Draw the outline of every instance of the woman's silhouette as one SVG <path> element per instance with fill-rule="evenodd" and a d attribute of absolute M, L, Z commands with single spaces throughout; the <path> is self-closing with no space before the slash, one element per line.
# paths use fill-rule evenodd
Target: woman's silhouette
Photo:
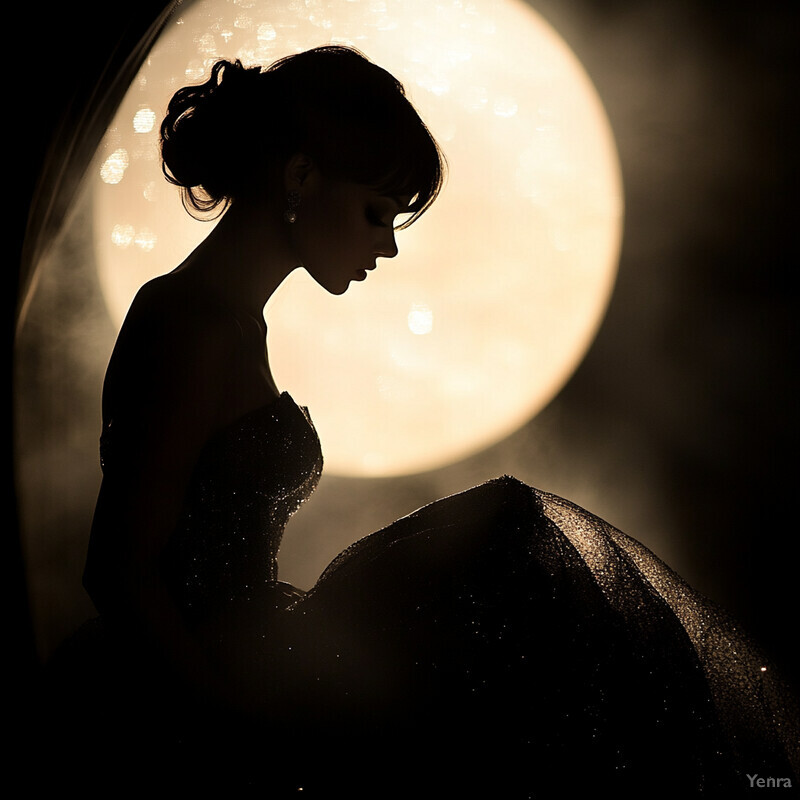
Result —
<path fill-rule="evenodd" d="M 192 213 L 225 212 L 215 230 L 179 267 L 143 286 L 130 308 L 105 375 L 101 453 L 104 475 L 93 526 L 84 583 L 100 614 L 56 659 L 55 683 L 83 687 L 76 705 L 105 765 L 140 763 L 141 742 L 148 741 L 147 777 L 169 775 L 181 786 L 255 786 L 275 793 L 347 791 L 347 796 L 548 796 L 563 787 L 652 794 L 654 783 L 673 796 L 747 786 L 745 773 L 791 776 L 794 742 L 785 697 L 767 665 L 728 621 L 639 544 L 566 501 L 504 477 L 431 504 L 362 540 L 337 557 L 307 594 L 278 581 L 277 554 L 284 525 L 319 480 L 323 455 L 308 412 L 277 387 L 270 371 L 263 311 L 266 301 L 291 271 L 302 266 L 327 291 L 339 295 L 398 250 L 394 234 L 426 211 L 441 189 L 445 159 L 393 76 L 349 48 L 324 47 L 286 58 L 263 70 L 221 60 L 206 83 L 177 91 L 161 127 L 164 170 Z"/>

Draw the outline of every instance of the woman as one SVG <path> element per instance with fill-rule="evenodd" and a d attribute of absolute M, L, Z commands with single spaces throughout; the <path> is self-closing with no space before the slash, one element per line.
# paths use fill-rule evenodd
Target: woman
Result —
<path fill-rule="evenodd" d="M 141 288 L 122 327 L 105 379 L 101 451 L 104 475 L 92 532 L 84 582 L 101 615 L 103 675 L 115 701 L 103 720 L 135 748 L 134 720 L 170 750 L 165 764 L 182 779 L 266 785 L 275 793 L 345 788 L 350 796 L 431 796 L 445 791 L 511 797 L 582 787 L 639 793 L 654 781 L 676 794 L 747 785 L 745 773 L 789 775 L 791 756 L 780 695 L 762 661 L 726 621 L 645 549 L 580 508 L 504 477 L 428 506 L 355 544 L 335 560 L 308 594 L 278 581 L 276 556 L 284 524 L 318 481 L 323 459 L 310 415 L 277 387 L 270 371 L 262 307 L 289 273 L 301 265 L 325 290 L 338 295 L 396 252 L 395 230 L 410 224 L 433 203 L 443 182 L 444 158 L 394 78 L 349 48 L 325 47 L 283 59 L 264 71 L 219 61 L 206 83 L 177 92 L 161 127 L 164 170 L 193 212 L 225 211 L 216 229 L 177 269 Z"/>

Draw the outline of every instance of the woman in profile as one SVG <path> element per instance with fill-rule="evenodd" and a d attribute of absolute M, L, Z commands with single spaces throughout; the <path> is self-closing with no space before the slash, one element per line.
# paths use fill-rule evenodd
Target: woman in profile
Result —
<path fill-rule="evenodd" d="M 308 593 L 278 581 L 277 554 L 285 523 L 319 480 L 323 455 L 308 411 L 277 387 L 270 371 L 263 308 L 271 295 L 293 269 L 303 268 L 326 290 L 339 296 L 397 251 L 395 232 L 412 223 L 433 203 L 442 185 L 445 159 L 394 77 L 349 48 L 323 47 L 280 60 L 264 71 L 221 60 L 205 83 L 176 92 L 161 128 L 164 170 L 191 212 L 225 211 L 215 230 L 180 266 L 143 286 L 130 308 L 105 375 L 101 456 L 104 475 L 86 564 L 85 585 L 99 612 L 102 629 L 92 641 L 107 692 L 87 718 L 97 743 L 112 739 L 116 765 L 138 759 L 145 741 L 152 772 L 168 768 L 179 785 L 258 786 L 274 793 L 357 796 L 548 797 L 569 787 L 641 794 L 657 784 L 673 796 L 747 787 L 746 773 L 792 775 L 792 742 L 779 685 L 734 627 L 642 546 L 571 503 L 504 477 L 431 504 L 355 544 L 335 559 Z"/>

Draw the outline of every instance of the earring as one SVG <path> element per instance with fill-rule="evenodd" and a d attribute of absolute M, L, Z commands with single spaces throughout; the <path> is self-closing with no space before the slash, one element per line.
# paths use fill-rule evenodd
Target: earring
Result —
<path fill-rule="evenodd" d="M 296 222 L 297 218 L 297 209 L 300 203 L 300 194 L 296 191 L 290 191 L 287 196 L 287 208 L 284 214 L 284 219 L 287 223 L 292 224 Z"/>

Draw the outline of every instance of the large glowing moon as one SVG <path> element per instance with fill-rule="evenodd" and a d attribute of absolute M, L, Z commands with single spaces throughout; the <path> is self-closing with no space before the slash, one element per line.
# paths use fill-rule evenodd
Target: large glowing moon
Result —
<path fill-rule="evenodd" d="M 613 138 L 599 98 L 575 56 L 546 22 L 519 0 L 314 0 L 279 2 L 196 0 L 170 23 L 136 78 L 102 146 L 92 176 L 98 270 L 111 315 L 120 323 L 137 288 L 150 277 L 173 269 L 209 230 L 210 223 L 191 221 L 159 171 L 157 129 L 170 95 L 183 84 L 200 81 L 218 57 L 237 57 L 249 64 L 266 64 L 283 55 L 325 43 L 350 43 L 403 80 L 408 94 L 444 148 L 451 173 L 442 197 L 418 223 L 398 235 L 400 254 L 340 297 L 329 296 L 304 273 L 294 272 L 266 308 L 271 360 L 277 383 L 310 409 L 322 441 L 328 470 L 339 474 L 384 476 L 434 468 L 465 457 L 514 432 L 554 397 L 581 361 L 602 319 L 614 283 L 622 228 L 622 186 Z"/>

